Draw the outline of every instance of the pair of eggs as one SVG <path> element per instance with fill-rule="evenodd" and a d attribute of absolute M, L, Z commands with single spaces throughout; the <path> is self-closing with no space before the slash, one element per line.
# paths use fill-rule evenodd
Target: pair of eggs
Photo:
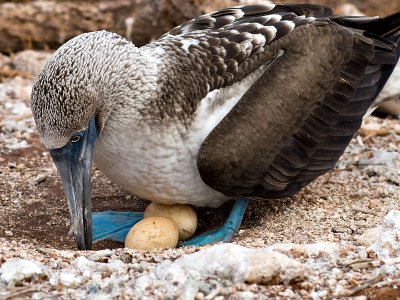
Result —
<path fill-rule="evenodd" d="M 154 249 L 175 248 L 178 242 L 189 239 L 195 233 L 197 226 L 197 217 L 193 208 L 189 205 L 184 205 L 180 204 L 174 205 L 167 205 L 152 202 L 146 209 L 144 213 L 144 219 L 135 224 L 130 230 L 125 240 L 125 247 L 133 249 L 148 250 Z"/>

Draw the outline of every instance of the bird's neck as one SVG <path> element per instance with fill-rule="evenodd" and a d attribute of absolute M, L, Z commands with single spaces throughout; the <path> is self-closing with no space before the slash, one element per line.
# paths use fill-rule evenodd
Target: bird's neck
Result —
<path fill-rule="evenodd" d="M 115 126 L 117 122 L 133 123 L 143 121 L 143 118 L 152 119 L 154 112 L 158 109 L 151 103 L 155 103 L 160 91 L 159 84 L 159 79 L 164 72 L 162 55 L 163 57 L 164 53 L 162 49 L 154 49 L 146 47 L 138 48 L 134 47 L 130 51 L 118 54 L 118 59 L 113 59 L 113 67 L 108 69 L 106 73 L 101 75 L 104 80 L 99 88 L 102 94 L 99 96 L 100 106 L 98 113 L 98 118 L 103 118 L 104 129 Z"/>

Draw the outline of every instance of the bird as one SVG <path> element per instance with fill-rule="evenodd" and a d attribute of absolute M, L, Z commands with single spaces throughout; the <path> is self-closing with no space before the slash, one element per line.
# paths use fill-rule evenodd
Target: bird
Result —
<path fill-rule="evenodd" d="M 143 217 L 142 213 L 109 211 L 93 213 L 91 206 L 91 167 L 93 162 L 110 180 L 143 199 L 166 204 L 188 204 L 198 207 L 217 207 L 230 200 L 235 201 L 230 215 L 223 226 L 193 238 L 182 245 L 199 245 L 232 239 L 239 227 L 250 199 L 273 199 L 292 196 L 318 177 L 332 169 L 361 125 L 363 116 L 368 113 L 397 63 L 400 55 L 400 13 L 381 18 L 336 16 L 329 7 L 310 4 L 260 4 L 225 8 L 200 16 L 178 26 L 149 44 L 139 47 L 117 34 L 102 30 L 79 35 L 68 41 L 56 51 L 38 76 L 32 88 L 31 108 L 41 141 L 49 151 L 61 177 L 70 211 L 71 231 L 79 249 L 91 249 L 94 241 L 106 237 L 124 240 L 126 223 L 138 221 Z"/>

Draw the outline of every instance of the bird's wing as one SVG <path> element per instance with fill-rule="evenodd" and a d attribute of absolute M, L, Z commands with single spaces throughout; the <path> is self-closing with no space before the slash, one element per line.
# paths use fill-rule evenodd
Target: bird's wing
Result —
<path fill-rule="evenodd" d="M 318 5 L 279 5 L 271 4 L 269 5 L 256 5 L 228 8 L 198 17 L 175 28 L 161 37 L 159 42 L 163 44 L 170 44 L 175 52 L 180 51 L 179 62 L 187 68 L 190 74 L 186 74 L 186 78 L 198 77 L 196 82 L 185 82 L 186 86 L 195 85 L 194 89 L 198 89 L 202 92 L 195 95 L 186 95 L 186 98 L 200 100 L 210 91 L 228 86 L 241 80 L 276 57 L 280 49 L 265 48 L 297 28 L 315 22 L 317 17 L 324 17 L 332 15 L 332 9 Z M 186 60 L 182 57 L 190 59 Z"/>
<path fill-rule="evenodd" d="M 331 10 L 317 5 L 261 5 L 225 9 L 195 19 L 176 28 L 160 39 L 181 46 L 181 52 L 186 52 L 188 59 L 185 63 L 192 73 L 184 79 L 186 100 L 200 101 L 212 90 L 226 88 L 245 79 L 261 68 L 265 68 L 261 75 L 209 135 L 203 143 L 198 154 L 198 168 L 203 181 L 214 189 L 230 196 L 281 197 L 292 194 L 317 177 L 333 167 L 356 131 L 360 126 L 363 116 L 383 86 L 397 61 L 396 42 L 390 40 L 397 39 L 400 21 L 399 14 L 385 19 L 367 18 L 344 18 L 331 16 Z M 190 104 L 189 113 L 193 116 L 196 105 Z"/>

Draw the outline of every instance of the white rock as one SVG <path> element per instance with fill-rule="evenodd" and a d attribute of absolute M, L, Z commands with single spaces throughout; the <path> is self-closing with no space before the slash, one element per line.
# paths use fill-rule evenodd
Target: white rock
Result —
<path fill-rule="evenodd" d="M 381 226 L 381 230 L 377 239 L 374 244 L 369 247 L 369 250 L 372 250 L 376 252 L 380 258 L 384 259 L 392 257 L 396 257 L 400 256 L 400 210 L 391 210 L 384 218 Z"/>
<path fill-rule="evenodd" d="M 85 271 L 88 267 L 91 267 L 96 264 L 95 263 L 90 261 L 90 260 L 83 256 L 78 256 L 73 262 L 81 272 Z"/>
<path fill-rule="evenodd" d="M 60 284 L 67 287 L 79 285 L 81 282 L 81 278 L 75 274 L 70 272 L 61 272 L 60 274 L 59 281 L 60 279 Z"/>
<path fill-rule="evenodd" d="M 341 5 L 336 8 L 335 13 L 339 15 L 352 16 L 365 16 L 354 4 L 346 3 Z"/>
<path fill-rule="evenodd" d="M 61 250 L 59 253 L 59 254 L 62 258 L 71 259 L 74 257 L 74 253 L 70 251 Z"/>
<path fill-rule="evenodd" d="M 327 295 L 328 295 L 328 291 L 326 290 L 322 290 L 320 291 L 314 291 L 310 293 L 310 298 L 314 300 L 325 299 L 326 299 Z"/>
<path fill-rule="evenodd" d="M 6 133 L 10 133 L 15 131 L 17 128 L 17 122 L 15 120 L 11 119 L 6 119 L 2 131 Z"/>
<path fill-rule="evenodd" d="M 29 113 L 31 112 L 30 108 L 28 108 L 26 104 L 22 102 L 13 103 L 7 102 L 5 106 L 6 108 L 10 110 L 12 114 L 16 115 L 20 115 L 24 114 Z"/>
<path fill-rule="evenodd" d="M 381 231 L 381 227 L 380 226 L 376 226 L 378 227 L 371 228 L 364 231 L 360 236 L 356 237 L 356 239 L 359 245 L 361 245 L 367 247 L 373 244 L 377 239 L 378 238 Z"/>
<path fill-rule="evenodd" d="M 233 244 L 221 244 L 205 249 L 193 254 L 187 255 L 173 262 L 164 262 L 158 266 L 157 275 L 160 279 L 176 278 L 174 274 L 177 270 L 177 266 L 182 268 L 186 272 L 186 276 L 191 277 L 214 275 L 237 283 L 241 282 L 265 284 L 270 283 L 288 283 L 294 280 L 302 279 L 309 272 L 308 268 L 301 263 L 288 257 L 285 255 L 265 248 L 261 249 L 252 249 Z"/>
<path fill-rule="evenodd" d="M 75 265 L 80 272 L 86 276 L 90 272 L 101 272 L 106 271 L 115 272 L 119 274 L 126 273 L 128 269 L 127 265 L 120 260 L 116 259 L 111 261 L 107 263 L 97 262 L 90 261 L 90 260 L 83 256 L 78 256 L 72 263 L 72 265 Z"/>
<path fill-rule="evenodd" d="M 36 292 L 32 294 L 31 297 L 32 300 L 41 300 L 46 298 L 44 294 L 45 293 L 40 292 Z"/>
<path fill-rule="evenodd" d="M 280 243 L 275 244 L 266 248 L 272 251 L 276 251 L 284 254 L 290 257 L 297 258 L 301 257 L 308 258 L 314 258 L 318 260 L 325 260 L 335 261 L 339 259 L 341 250 L 340 245 L 335 243 L 329 242 L 318 242 L 320 243 L 308 244 Z"/>
<path fill-rule="evenodd" d="M 0 98 L 4 104 L 8 101 L 17 102 L 14 100 L 23 101 L 28 101 L 30 97 L 32 86 L 32 80 L 28 79 L 23 79 L 21 77 L 17 77 L 7 80 L 6 82 L 0 83 Z"/>
<path fill-rule="evenodd" d="M 395 151 L 379 150 L 373 150 L 370 152 L 368 152 L 364 155 L 360 157 L 358 164 L 359 166 L 363 167 L 371 165 L 383 165 L 389 167 L 395 167 L 397 163 L 400 159 L 400 155 L 399 152 Z"/>
<path fill-rule="evenodd" d="M 16 259 L 11 259 L 7 261 L 1 266 L 0 271 L 0 279 L 4 282 L 11 286 L 22 282 L 27 280 L 36 279 L 46 276 L 45 266 L 37 262 L 25 259 L 14 258 Z"/>
<path fill-rule="evenodd" d="M 13 58 L 13 64 L 15 69 L 21 71 L 30 73 L 35 76 L 43 69 L 45 64 L 51 56 L 53 54 L 48 52 L 42 51 L 25 50 L 17 53 Z"/>
<path fill-rule="evenodd" d="M 160 264 L 160 265 L 155 271 L 158 278 L 171 282 L 173 284 L 183 284 L 187 281 L 187 277 L 185 269 L 181 266 L 177 264 L 172 264 L 169 263 L 165 264 Z"/>
<path fill-rule="evenodd" d="M 112 256 L 113 252 L 112 250 L 108 249 L 104 249 L 95 252 L 88 256 L 89 260 L 96 261 L 97 261 L 103 258 L 108 258 Z"/>
<path fill-rule="evenodd" d="M 6 145 L 5 149 L 6 148 L 12 150 L 22 149 L 25 148 L 30 147 L 27 142 L 26 140 L 20 140 L 22 141 L 17 141 L 10 145 Z"/>
<path fill-rule="evenodd" d="M 260 297 L 252 292 L 248 291 L 244 291 L 242 292 L 237 292 L 235 295 L 235 299 L 242 300 L 247 300 L 260 299 L 258 298 Z"/>
<path fill-rule="evenodd" d="M 399 61 L 396 66 L 384 87 L 376 99 L 374 103 L 374 104 L 391 99 L 399 98 L 400 96 L 400 61 Z"/>

